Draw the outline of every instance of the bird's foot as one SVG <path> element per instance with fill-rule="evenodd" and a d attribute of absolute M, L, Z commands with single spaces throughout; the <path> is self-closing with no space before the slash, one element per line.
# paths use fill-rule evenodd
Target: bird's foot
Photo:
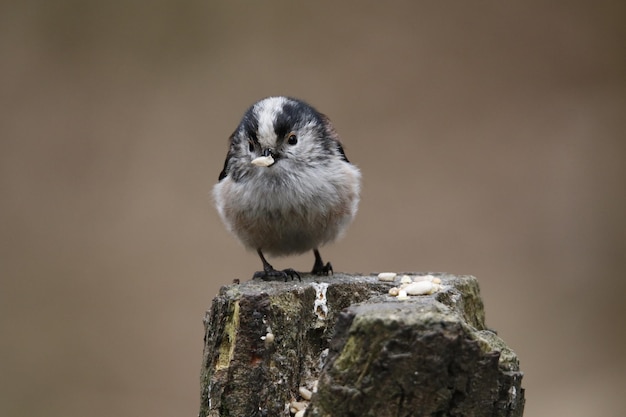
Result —
<path fill-rule="evenodd" d="M 267 268 L 262 271 L 258 271 L 253 275 L 253 279 L 261 279 L 267 281 L 284 280 L 285 282 L 289 279 L 293 280 L 296 276 L 300 282 L 301 278 L 298 272 L 291 268 L 289 268 L 282 270 L 276 270 L 272 268 Z"/>
<path fill-rule="evenodd" d="M 328 262 L 324 265 L 323 263 L 319 263 L 319 264 L 316 262 L 311 272 L 311 274 L 316 275 L 322 275 L 324 276 L 333 275 L 334 272 L 332 266 L 330 262 Z"/>

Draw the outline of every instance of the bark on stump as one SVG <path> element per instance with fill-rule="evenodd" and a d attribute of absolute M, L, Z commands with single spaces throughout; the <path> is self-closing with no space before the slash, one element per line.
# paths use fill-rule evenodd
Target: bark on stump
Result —
<path fill-rule="evenodd" d="M 290 402 L 304 402 L 298 388 L 303 387 L 315 392 L 311 400 L 305 402 L 308 417 L 487 416 L 518 417 L 523 415 L 524 393 L 517 357 L 494 332 L 485 327 L 483 305 L 475 277 L 434 274 L 442 280 L 443 289 L 431 295 L 413 296 L 403 301 L 388 295 L 388 289 L 400 283 L 382 282 L 375 276 L 337 274 L 327 278 L 304 276 L 301 282 L 273 282 L 251 281 L 222 287 L 205 318 L 205 341 L 201 379 L 201 417 L 233 417 L 290 416 Z"/>

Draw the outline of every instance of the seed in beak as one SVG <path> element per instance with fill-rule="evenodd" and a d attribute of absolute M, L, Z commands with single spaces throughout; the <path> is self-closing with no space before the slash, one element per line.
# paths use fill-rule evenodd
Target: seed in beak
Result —
<path fill-rule="evenodd" d="M 269 154 L 270 155 L 258 157 L 252 160 L 251 163 L 256 166 L 263 167 L 268 167 L 274 164 L 274 158 Z"/>

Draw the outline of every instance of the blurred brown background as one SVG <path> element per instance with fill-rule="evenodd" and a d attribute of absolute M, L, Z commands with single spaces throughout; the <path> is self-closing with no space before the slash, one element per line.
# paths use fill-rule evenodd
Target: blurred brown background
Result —
<path fill-rule="evenodd" d="M 477 275 L 481 284 L 489 323 L 520 356 L 527 393 L 526 416 L 626 416 L 625 344 L 626 168 L 626 3 L 616 1 L 580 2 L 294 2 L 126 1 L 100 2 L 40 0 L 0 5 L 0 416 L 195 416 L 198 410 L 204 312 L 220 286 L 250 275 L 261 266 L 255 254 L 246 252 L 221 226 L 209 194 L 223 163 L 227 139 L 247 106 L 267 95 L 285 94 L 305 99 L 332 117 L 350 158 L 363 171 L 364 185 L 359 215 L 345 239 L 321 251 L 339 271 L 441 271 Z M 273 260 L 277 267 L 311 268 L 313 258 L 309 256 Z"/>

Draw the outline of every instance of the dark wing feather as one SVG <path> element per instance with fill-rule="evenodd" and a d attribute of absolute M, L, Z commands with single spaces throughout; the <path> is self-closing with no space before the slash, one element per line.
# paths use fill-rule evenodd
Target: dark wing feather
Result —
<path fill-rule="evenodd" d="M 233 150 L 234 145 L 233 140 L 235 133 L 233 133 L 229 138 L 229 149 L 227 153 L 226 158 L 224 162 L 223 168 L 219 175 L 219 180 L 217 181 L 221 181 L 224 178 L 229 174 L 229 162 L 231 159 L 234 153 L 234 148 Z"/>
<path fill-rule="evenodd" d="M 337 145 L 337 149 L 341 155 L 344 160 L 349 163 L 349 161 L 346 155 L 342 145 L 338 134 L 334 128 L 330 120 L 325 114 L 319 113 L 325 127 L 328 137 L 335 141 Z"/>
<path fill-rule="evenodd" d="M 228 152 L 225 160 L 223 168 L 219 175 L 219 180 L 217 181 L 220 181 L 228 175 L 228 163 L 230 159 L 232 153 Z"/>
<path fill-rule="evenodd" d="M 350 162 L 347 157 L 343 148 L 343 147 L 339 141 L 338 144 L 338 149 L 344 160 L 349 163 Z"/>

